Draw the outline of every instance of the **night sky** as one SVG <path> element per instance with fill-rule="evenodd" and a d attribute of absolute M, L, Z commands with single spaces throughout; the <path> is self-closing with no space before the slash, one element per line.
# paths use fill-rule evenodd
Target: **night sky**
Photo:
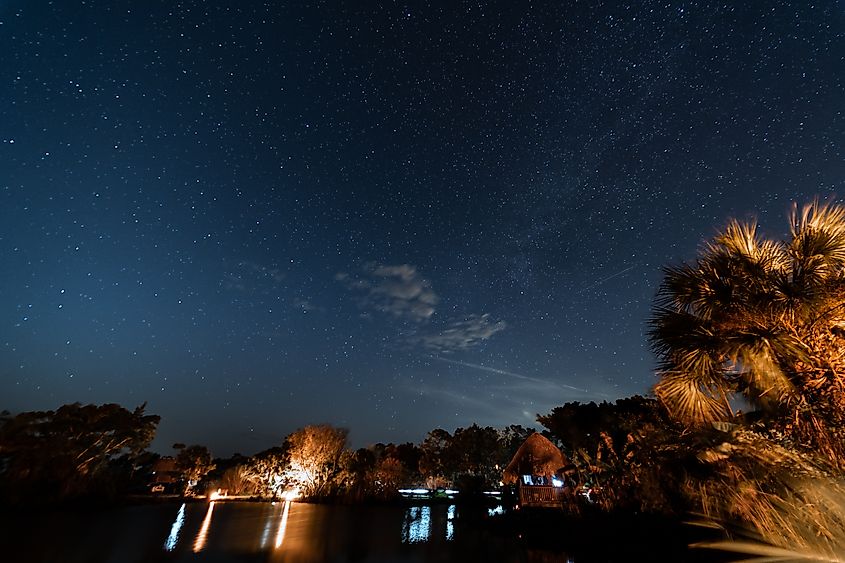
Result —
<path fill-rule="evenodd" d="M 569 401 L 612 400 L 650 389 L 656 362 L 645 339 L 646 323 L 663 265 L 686 259 L 730 217 L 758 217 L 767 235 L 783 236 L 790 202 L 845 194 L 845 3 L 833 1 L 757 2 L 316 2 L 64 0 L 0 0 L 0 410 L 51 409 L 68 402 L 142 404 L 163 418 L 154 448 L 164 453 L 174 441 L 207 444 L 217 455 L 250 454 L 276 444 L 299 426 L 323 422 L 350 427 L 352 444 L 422 439 L 428 429 L 534 423 L 534 416 Z"/>

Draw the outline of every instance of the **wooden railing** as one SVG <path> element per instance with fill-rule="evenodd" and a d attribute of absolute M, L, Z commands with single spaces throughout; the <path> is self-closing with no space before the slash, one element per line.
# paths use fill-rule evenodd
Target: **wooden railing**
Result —
<path fill-rule="evenodd" d="M 520 485 L 519 490 L 519 501 L 521 506 L 562 506 L 564 498 L 563 489 L 551 486 Z"/>

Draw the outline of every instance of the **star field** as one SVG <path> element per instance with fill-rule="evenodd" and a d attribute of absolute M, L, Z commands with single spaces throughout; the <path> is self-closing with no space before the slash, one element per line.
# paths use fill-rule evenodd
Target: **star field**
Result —
<path fill-rule="evenodd" d="M 420 439 L 432 427 L 523 424 L 567 401 L 609 400 L 649 390 L 656 360 L 646 346 L 645 325 L 663 265 L 686 259 L 731 216 L 756 215 L 766 232 L 781 234 L 790 202 L 842 195 L 845 184 L 845 11 L 839 2 L 442 2 L 168 2 L 7 0 L 0 2 L 0 389 L 0 410 L 48 409 L 72 401 L 141 404 L 163 418 L 156 445 L 162 451 L 175 441 L 207 444 L 218 454 L 263 450 L 299 426 L 322 421 L 350 427 L 353 443 Z"/>

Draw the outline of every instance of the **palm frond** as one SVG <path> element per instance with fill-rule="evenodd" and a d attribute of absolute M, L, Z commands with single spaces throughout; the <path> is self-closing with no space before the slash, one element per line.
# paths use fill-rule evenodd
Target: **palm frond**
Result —
<path fill-rule="evenodd" d="M 654 392 L 657 397 L 675 419 L 690 425 L 695 425 L 730 420 L 731 412 L 728 406 L 727 397 L 728 390 L 718 385 L 704 385 L 699 380 L 687 373 L 669 372 L 663 372 L 660 380 L 654 387 Z"/>

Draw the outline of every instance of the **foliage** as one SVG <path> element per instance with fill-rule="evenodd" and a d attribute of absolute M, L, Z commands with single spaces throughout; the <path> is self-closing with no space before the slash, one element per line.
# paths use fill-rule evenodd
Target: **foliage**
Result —
<path fill-rule="evenodd" d="M 428 433 L 420 446 L 419 470 L 421 474 L 430 488 L 449 486 L 455 486 L 458 480 L 475 483 L 480 488 L 497 487 L 502 477 L 502 471 L 525 440 L 534 431 L 518 425 L 512 425 L 500 430 L 488 426 L 484 428 L 474 424 L 466 428 L 459 428 L 452 434 L 442 429 L 435 429 Z"/>
<path fill-rule="evenodd" d="M 252 457 L 244 467 L 245 477 L 253 486 L 260 496 L 275 498 L 281 497 L 285 487 L 283 475 L 287 466 L 287 451 L 283 448 L 271 448 Z"/>
<path fill-rule="evenodd" d="M 361 448 L 355 451 L 347 450 L 341 455 L 340 469 L 335 479 L 338 488 L 345 492 L 346 499 L 358 501 L 373 495 L 372 480 L 372 475 L 376 462 L 376 456 L 371 449 Z"/>
<path fill-rule="evenodd" d="M 304 496 L 320 496 L 326 492 L 327 487 L 341 470 L 340 461 L 346 445 L 348 430 L 333 427 L 329 425 L 311 425 L 298 430 L 287 437 L 286 442 L 288 457 L 288 463 L 284 473 L 285 482 L 298 489 Z"/>
<path fill-rule="evenodd" d="M 479 479 L 479 489 L 497 485 L 502 477 L 502 470 L 508 461 L 501 459 L 501 451 L 498 431 L 490 426 L 482 427 L 474 424 L 469 427 L 456 429 L 450 445 L 450 456 L 454 464 L 454 475 L 459 476 L 471 476 Z"/>
<path fill-rule="evenodd" d="M 681 512 L 688 506 L 680 492 L 687 470 L 685 459 L 689 454 L 679 428 L 670 421 L 666 412 L 657 400 L 640 396 L 618 399 L 615 403 L 570 403 L 554 408 L 548 415 L 539 415 L 537 420 L 560 440 L 572 464 L 567 472 L 567 484 L 576 489 L 591 490 L 591 500 L 604 510 L 629 510 L 647 512 L 674 513 Z"/>
<path fill-rule="evenodd" d="M 176 466 L 188 488 L 192 488 L 210 472 L 215 468 L 211 453 L 207 447 L 199 445 L 193 445 L 185 447 L 180 444 L 175 444 L 174 447 L 179 450 L 176 459 Z"/>
<path fill-rule="evenodd" d="M 650 340 L 660 359 L 660 380 L 653 390 L 675 419 L 690 425 L 733 420 L 729 399 L 739 394 L 756 407 L 768 425 L 808 451 L 817 450 L 835 465 L 842 466 L 845 452 L 845 387 L 841 378 L 845 368 L 845 206 L 812 202 L 799 211 L 795 206 L 790 217 L 790 236 L 784 241 L 761 238 L 755 222 L 732 221 L 703 248 L 695 262 L 665 269 L 665 275 L 651 321 Z"/>
<path fill-rule="evenodd" d="M 710 443 L 700 449 L 699 458 L 711 472 L 711 478 L 693 483 L 691 493 L 697 497 L 705 523 L 719 523 L 731 536 L 730 540 L 697 545 L 760 556 L 754 561 L 845 561 L 845 488 L 836 474 L 832 474 L 826 459 L 812 456 L 783 444 L 781 435 L 769 433 L 760 424 L 752 428 L 737 427 L 729 432 L 711 433 Z"/>
<path fill-rule="evenodd" d="M 129 460 L 137 458 L 152 441 L 160 418 L 155 415 L 145 415 L 145 404 L 130 411 L 116 404 L 84 405 L 77 403 L 62 406 L 55 411 L 42 411 L 26 412 L 4 418 L 0 427 L 0 469 L 3 491 L 8 498 L 19 498 L 26 493 L 29 497 L 59 499 L 91 493 L 97 484 L 106 478 L 109 467 L 122 456 Z"/>
<path fill-rule="evenodd" d="M 260 495 L 262 491 L 263 486 L 254 480 L 249 465 L 236 465 L 225 470 L 217 483 L 217 487 L 228 492 L 229 495 Z"/>
<path fill-rule="evenodd" d="M 420 471 L 425 478 L 432 481 L 445 480 L 451 468 L 451 461 L 449 458 L 452 435 L 447 431 L 439 428 L 431 431 L 427 434 L 420 446 L 421 454 L 419 465 Z"/>
<path fill-rule="evenodd" d="M 608 435 L 615 444 L 626 444 L 629 435 L 640 433 L 647 429 L 661 427 L 670 423 L 666 412 L 655 399 L 637 396 L 620 399 L 613 403 L 604 402 L 597 404 L 593 402 L 584 404 L 577 402 L 567 403 L 562 406 L 553 408 L 549 414 L 537 416 L 537 421 L 551 432 L 553 436 L 559 439 L 565 451 L 573 453 L 579 450 L 594 452 L 605 442 L 601 433 Z"/>

